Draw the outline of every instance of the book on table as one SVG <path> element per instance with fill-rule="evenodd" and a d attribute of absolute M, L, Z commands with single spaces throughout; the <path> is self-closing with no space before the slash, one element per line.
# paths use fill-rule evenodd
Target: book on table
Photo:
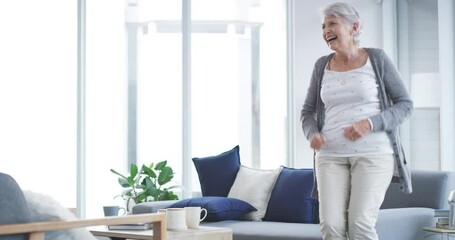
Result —
<path fill-rule="evenodd" d="M 437 228 L 446 229 L 448 229 L 449 225 L 449 218 L 447 217 L 440 217 L 437 219 L 436 226 Z"/>
<path fill-rule="evenodd" d="M 435 209 L 434 212 L 434 217 L 437 218 L 436 227 L 439 228 L 444 229 L 448 229 L 449 221 L 449 217 L 450 213 L 449 209 Z"/>
<path fill-rule="evenodd" d="M 449 209 L 435 209 L 434 212 L 434 216 L 437 217 L 449 217 L 450 212 Z"/>
<path fill-rule="evenodd" d="M 444 224 L 448 225 L 449 223 L 449 217 L 439 217 L 437 222 L 440 224 Z"/>
<path fill-rule="evenodd" d="M 108 229 L 111 230 L 148 230 L 152 228 L 152 224 L 150 223 L 134 223 L 132 224 L 124 224 L 108 225 Z"/>

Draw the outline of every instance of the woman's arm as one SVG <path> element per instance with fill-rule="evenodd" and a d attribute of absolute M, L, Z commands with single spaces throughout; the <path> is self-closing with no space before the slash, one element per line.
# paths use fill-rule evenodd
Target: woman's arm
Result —
<path fill-rule="evenodd" d="M 413 110 L 413 103 L 405 87 L 397 69 L 387 55 L 382 50 L 380 58 L 382 61 L 380 65 L 383 68 L 378 71 L 382 74 L 382 78 L 384 82 L 385 91 L 388 96 L 384 96 L 392 102 L 391 106 L 383 110 L 380 114 L 370 117 L 370 119 L 373 124 L 373 132 L 382 131 L 391 131 L 395 128 L 411 115 Z"/>

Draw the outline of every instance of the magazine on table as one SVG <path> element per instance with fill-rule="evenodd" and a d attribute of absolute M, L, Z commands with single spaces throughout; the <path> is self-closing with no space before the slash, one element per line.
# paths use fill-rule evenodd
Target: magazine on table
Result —
<path fill-rule="evenodd" d="M 150 223 L 133 223 L 131 224 L 124 224 L 108 225 L 108 229 L 111 230 L 148 230 L 152 228 L 152 224 Z"/>

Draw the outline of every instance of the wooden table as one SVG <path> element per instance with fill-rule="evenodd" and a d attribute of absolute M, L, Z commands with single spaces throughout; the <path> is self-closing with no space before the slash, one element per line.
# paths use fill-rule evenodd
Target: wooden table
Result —
<path fill-rule="evenodd" d="M 167 240 L 229 240 L 233 240 L 232 230 L 227 228 L 207 227 L 202 226 L 197 229 L 191 229 L 179 231 L 167 231 Z M 153 235 L 153 230 L 110 230 L 105 226 L 99 226 L 97 227 L 90 227 L 89 230 L 94 236 L 98 236 L 109 237 L 114 240 L 139 239 L 144 240 L 148 240 L 152 239 Z"/>
<path fill-rule="evenodd" d="M 451 229 L 447 229 L 432 227 L 424 227 L 423 230 L 425 235 L 424 238 L 426 240 L 426 239 L 431 240 L 435 239 L 442 240 L 455 239 L 455 230 Z"/>

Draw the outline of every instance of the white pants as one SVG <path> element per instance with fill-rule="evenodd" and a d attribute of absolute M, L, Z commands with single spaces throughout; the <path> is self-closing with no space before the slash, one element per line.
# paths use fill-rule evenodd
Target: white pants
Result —
<path fill-rule="evenodd" d="M 394 168 L 394 160 L 393 155 L 369 155 L 371 156 L 339 157 L 316 156 L 316 164 L 315 166 L 318 186 L 319 208 L 321 230 L 324 240 L 378 240 L 375 226 L 379 209 L 384 199 L 385 193 L 392 179 Z"/>

